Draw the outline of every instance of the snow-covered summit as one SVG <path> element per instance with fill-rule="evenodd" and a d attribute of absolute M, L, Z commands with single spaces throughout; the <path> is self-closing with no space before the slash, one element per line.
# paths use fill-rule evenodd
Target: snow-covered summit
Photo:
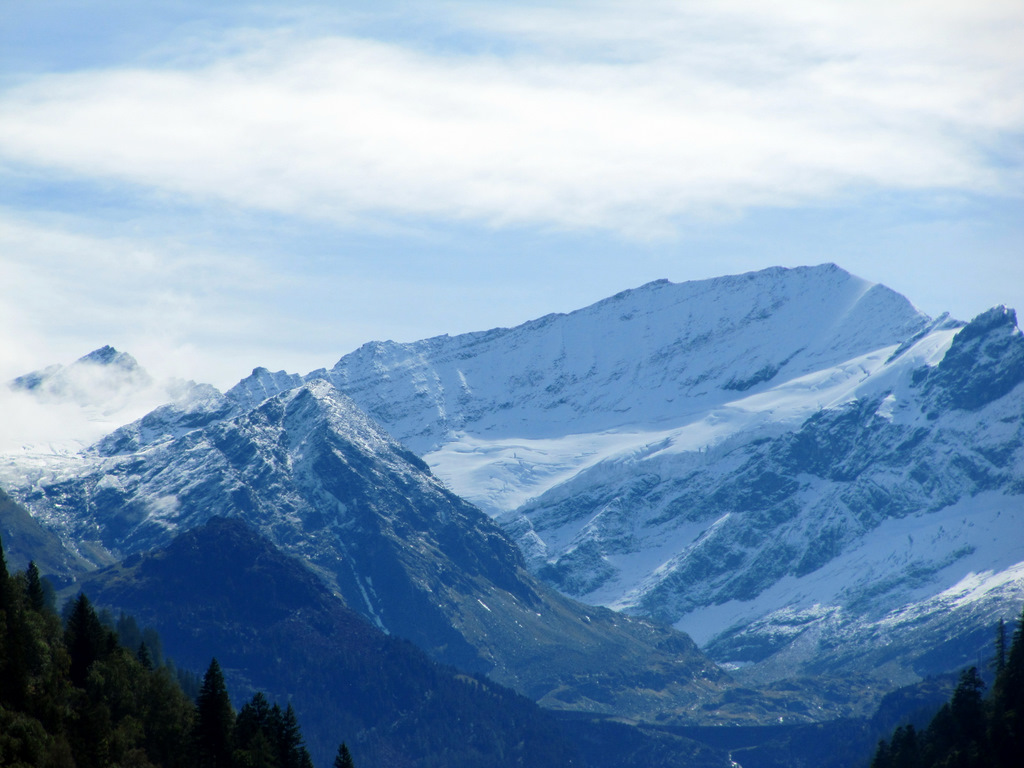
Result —
<path fill-rule="evenodd" d="M 832 264 L 798 269 L 776 268 L 735 276 L 676 284 L 662 280 L 629 290 L 572 313 L 546 316 L 516 327 L 450 337 L 442 336 L 407 344 L 371 343 L 342 358 L 329 373 L 332 381 L 412 449 L 429 453 L 459 435 L 490 438 L 542 438 L 619 428 L 677 424 L 713 406 L 735 399 L 737 393 L 754 392 L 904 340 L 924 328 L 929 319 L 891 289 L 856 278 Z"/>
<path fill-rule="evenodd" d="M 842 663 L 870 673 L 884 655 L 894 679 L 956 667 L 987 642 L 990 623 L 1019 609 L 1024 592 L 1019 566 L 1024 558 L 1024 341 L 1012 311 L 998 306 L 965 325 L 944 319 L 909 340 L 735 400 L 676 430 L 611 437 L 592 462 L 567 468 L 565 475 L 503 518 L 540 574 L 572 595 L 672 622 L 707 644 L 718 659 L 754 665 L 760 675 L 793 673 L 802 664 Z M 482 477 L 465 470 L 468 460 L 453 444 L 429 457 L 441 475 L 465 481 Z M 968 601 L 952 588 L 963 581 L 980 584 Z M 933 613 L 924 618 L 916 604 L 928 605 Z M 533 458 L 519 446 L 518 457 Z"/>
<path fill-rule="evenodd" d="M 374 342 L 343 358 L 326 375 L 383 426 L 418 451 L 451 488 L 501 519 L 537 572 L 570 595 L 676 623 L 707 641 L 721 659 L 769 665 L 777 658 L 815 659 L 822 644 L 873 636 L 872 622 L 889 621 L 894 628 L 916 600 L 933 601 L 974 569 L 1010 570 L 1024 558 L 1020 521 L 1024 483 L 1024 431 L 1019 384 L 1024 380 L 1023 347 L 1012 310 L 996 308 L 965 324 L 945 316 L 931 320 L 890 289 L 857 278 L 832 265 L 794 269 L 777 269 L 676 285 L 660 280 L 568 314 L 546 316 L 517 327 L 409 343 Z M 1012 586 L 975 602 L 970 613 L 980 623 L 1006 610 L 1023 585 Z M 914 640 L 905 640 L 900 675 L 911 674 Z"/>

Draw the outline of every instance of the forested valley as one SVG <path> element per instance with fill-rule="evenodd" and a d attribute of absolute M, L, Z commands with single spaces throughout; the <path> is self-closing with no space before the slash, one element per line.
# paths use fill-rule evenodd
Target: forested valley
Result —
<path fill-rule="evenodd" d="M 116 622 L 108 612 L 98 612 L 83 592 L 67 603 L 61 617 L 55 609 L 53 593 L 32 562 L 25 571 L 9 574 L 0 542 L 0 765 L 48 768 L 157 768 L 313 768 L 294 708 L 270 703 L 263 693 L 257 693 L 235 714 L 217 659 L 212 660 L 201 682 L 194 673 L 177 670 L 162 654 L 159 637 L 150 630 L 142 631 L 131 617 L 122 614 Z M 336 768 L 354 768 L 347 745 L 340 744 L 335 762 Z"/>
<path fill-rule="evenodd" d="M 1022 613 L 1008 650 L 1005 625 L 1001 620 L 998 627 L 994 662 L 996 677 L 990 691 L 985 695 L 985 684 L 977 667 L 972 667 L 961 673 L 959 682 L 949 702 L 944 704 L 925 729 L 919 731 L 912 723 L 897 728 L 891 738 L 880 742 L 870 768 L 1018 768 L 1024 758 L 1024 613 Z"/>

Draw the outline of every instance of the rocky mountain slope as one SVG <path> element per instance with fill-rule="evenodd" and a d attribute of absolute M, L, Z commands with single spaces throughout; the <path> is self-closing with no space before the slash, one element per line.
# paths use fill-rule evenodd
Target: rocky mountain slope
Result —
<path fill-rule="evenodd" d="M 693 633 L 720 661 L 759 662 L 759 675 L 842 669 L 872 671 L 903 680 L 974 661 L 978 648 L 987 646 L 996 619 L 1011 615 L 1024 596 L 1024 376 L 1024 341 L 1011 311 L 997 307 L 958 331 L 939 330 L 857 361 L 858 374 L 849 378 L 828 371 L 798 383 L 829 396 L 820 410 L 781 434 L 749 432 L 695 454 L 667 441 L 646 452 L 621 456 L 584 470 L 570 482 L 531 501 L 505 520 L 531 550 L 534 568 L 570 594 L 671 622 Z M 768 405 L 787 397 L 784 387 L 760 397 Z"/>
<path fill-rule="evenodd" d="M 296 709 L 315 765 L 329 766 L 341 741 L 346 741 L 358 765 L 417 768 L 540 765 L 556 768 L 584 765 L 556 723 L 532 702 L 481 678 L 472 678 L 432 662 L 411 644 L 387 636 L 350 609 L 299 561 L 282 553 L 241 519 L 217 518 L 175 537 L 167 546 L 92 573 L 80 585 L 98 605 L 125 611 L 158 633 L 178 668 L 203 670 L 215 654 L 237 703 L 249 700 L 256 691 L 264 691 L 271 701 L 289 702 Z M 724 757 L 710 765 L 725 766 Z"/>
<path fill-rule="evenodd" d="M 215 516 L 243 518 L 277 547 L 300 559 L 351 607 L 388 633 L 411 640 L 439 660 L 469 671 L 484 673 L 548 706 L 643 716 L 665 711 L 685 719 L 693 708 L 719 694 L 729 680 L 685 635 L 604 609 L 585 607 L 563 597 L 527 573 L 518 549 L 491 519 L 446 489 L 414 454 L 385 433 L 327 381 L 316 380 L 272 397 L 240 415 L 222 418 L 224 403 L 213 397 L 200 427 L 137 450 L 125 447 L 145 426 L 139 423 L 103 442 L 93 452 L 2 468 L 12 493 L 81 557 L 97 567 L 165 546 L 175 534 L 199 527 Z"/>
<path fill-rule="evenodd" d="M 0 465 L 0 484 L 95 566 L 150 549 L 215 515 L 243 516 L 284 551 L 302 558 L 355 609 L 389 631 L 414 639 L 438 658 L 487 673 L 551 706 L 648 716 L 664 710 L 710 718 L 765 717 L 774 705 L 809 721 L 838 714 L 855 696 L 972 662 L 988 647 L 994 621 L 1014 615 L 1024 595 L 1024 343 L 1013 311 L 998 307 L 967 323 L 925 316 L 896 293 L 827 265 L 678 284 L 655 282 L 566 315 L 553 315 L 513 328 L 405 343 L 374 342 L 307 376 L 259 369 L 226 393 L 203 387 L 106 436 L 89 452 L 77 456 L 21 455 Z M 672 622 L 759 691 L 741 695 L 678 638 L 623 614 Z M 617 615 L 563 600 L 528 575 L 523 566 L 564 593 L 620 611 Z M 454 492 L 480 506 L 502 525 L 504 534 Z"/>
<path fill-rule="evenodd" d="M 1024 562 L 1021 335 L 1012 310 L 996 308 L 969 323 L 926 317 L 896 293 L 827 265 L 790 270 L 780 269 L 677 285 L 661 280 L 566 315 L 551 315 L 518 327 L 403 344 L 374 342 L 341 359 L 333 369 L 309 374 L 332 381 L 396 437 L 421 454 L 449 487 L 495 516 L 520 545 L 531 569 L 557 588 L 582 600 L 674 623 L 691 634 L 717 658 L 767 679 L 836 664 L 853 671 L 878 670 L 871 650 L 886 637 L 887 679 L 904 680 L 950 667 L 975 654 L 988 627 L 1024 594 L 1017 564 Z M 259 369 L 228 393 L 225 401 L 238 408 L 303 379 Z M 938 648 L 925 643 L 922 623 L 947 640 Z"/>

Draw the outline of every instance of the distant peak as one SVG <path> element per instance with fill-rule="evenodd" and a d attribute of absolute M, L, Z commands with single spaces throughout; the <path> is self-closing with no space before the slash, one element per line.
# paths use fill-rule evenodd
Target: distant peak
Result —
<path fill-rule="evenodd" d="M 302 377 L 296 374 L 290 374 L 283 370 L 272 372 L 265 367 L 260 366 L 253 369 L 251 374 L 240 381 L 225 393 L 227 398 L 246 407 L 252 407 L 266 399 L 280 392 L 294 388 L 302 383 Z"/>
<path fill-rule="evenodd" d="M 657 286 L 670 285 L 671 281 L 666 278 L 661 278 L 649 282 L 640 287 L 642 288 L 653 287 Z"/>
<path fill-rule="evenodd" d="M 102 362 L 104 363 L 112 361 L 119 353 L 115 348 L 109 345 L 106 345 L 91 352 L 79 359 L 80 362 Z"/>
<path fill-rule="evenodd" d="M 115 348 L 109 345 L 105 345 L 78 359 L 74 364 L 115 365 L 127 369 L 135 369 L 140 367 L 134 357 L 127 353 L 120 352 Z"/>
<path fill-rule="evenodd" d="M 1017 327 L 1017 318 L 1015 310 L 1004 305 L 999 305 L 980 314 L 970 321 L 957 335 L 961 343 L 986 334 L 994 330 L 1005 327 L 1011 329 Z"/>

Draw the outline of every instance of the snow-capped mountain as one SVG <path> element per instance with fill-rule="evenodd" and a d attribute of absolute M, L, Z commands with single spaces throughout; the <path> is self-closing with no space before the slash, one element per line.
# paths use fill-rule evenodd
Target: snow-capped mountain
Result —
<path fill-rule="evenodd" d="M 874 689 L 975 661 L 997 618 L 1015 614 L 1024 598 L 1024 342 L 1012 310 L 996 308 L 967 323 L 925 316 L 894 291 L 827 266 L 766 271 L 691 283 L 654 282 L 566 315 L 551 315 L 517 327 L 402 344 L 376 341 L 307 376 L 259 369 L 225 394 L 205 387 L 107 435 L 88 452 L 73 456 L 19 456 L 0 465 L 0 484 L 96 565 L 155 546 L 215 515 L 243 516 L 281 549 L 305 559 L 354 608 L 392 632 L 414 639 L 440 658 L 490 672 L 519 690 L 556 706 L 587 674 L 607 680 L 637 669 L 635 656 L 610 651 L 647 632 L 647 647 L 679 642 L 647 626 L 561 602 L 524 573 L 523 565 L 571 597 L 674 624 L 748 679 L 763 684 L 796 674 L 866 674 Z M 716 698 L 714 673 L 699 664 L 681 675 L 698 687 L 670 694 L 678 705 Z M 578 648 L 585 667 L 551 669 L 553 648 Z M 655 657 L 662 684 L 677 678 L 672 654 Z M 523 560 L 499 530 L 454 492 L 488 512 L 520 546 Z M 655 705 L 620 687 L 619 703 L 633 696 L 632 714 Z M 582 697 L 573 706 L 616 711 Z M 625 667 L 602 668 L 617 656 L 630 660 Z"/>
<path fill-rule="evenodd" d="M 884 636 L 901 664 L 885 672 L 894 680 L 945 667 L 977 637 L 930 652 L 935 664 L 920 666 L 922 605 L 943 616 L 962 640 L 966 623 L 977 636 L 1024 597 L 1014 566 L 1024 560 L 1024 452 L 1021 339 L 1012 311 L 997 307 L 966 326 L 945 316 L 931 320 L 893 291 L 827 266 L 780 269 L 677 285 L 661 280 L 566 315 L 553 315 L 513 328 L 401 344 L 373 342 L 342 358 L 333 369 L 309 375 L 329 379 L 407 446 L 419 452 L 450 488 L 496 516 L 521 545 L 531 569 L 565 592 L 589 602 L 673 622 L 708 646 L 717 659 L 785 673 L 829 657 L 840 638 L 859 637 L 869 644 Z M 226 395 L 229 402 L 252 403 L 300 378 L 259 369 Z"/>
<path fill-rule="evenodd" d="M 718 694 L 729 679 L 682 634 L 609 611 L 576 604 L 536 580 L 525 570 L 519 550 L 490 518 L 445 488 L 420 459 L 382 430 L 327 381 L 318 379 L 276 395 L 247 410 L 216 397 L 182 410 L 201 426 L 130 451 L 125 444 L 140 435 L 154 436 L 144 420 L 116 433 L 89 453 L 4 465 L 0 482 L 48 528 L 77 549 L 75 555 L 100 566 L 165 546 L 176 533 L 195 529 L 214 517 L 241 517 L 267 539 L 311 568 L 346 604 L 388 633 L 413 641 L 437 659 L 469 671 L 483 672 L 549 706 L 648 716 L 663 709 L 682 717 L 694 706 Z M 162 409 L 147 419 L 154 423 L 174 409 Z"/>
<path fill-rule="evenodd" d="M 965 611 L 985 643 L 998 616 L 1012 615 L 1024 596 L 1024 448 L 1024 341 L 1011 311 L 997 307 L 958 331 L 941 327 L 899 346 L 891 346 L 731 404 L 734 408 L 761 413 L 786 410 L 795 394 L 820 398 L 821 407 L 797 425 L 781 430 L 750 429 L 703 449 L 687 450 L 685 428 L 642 451 L 615 457 L 588 468 L 504 518 L 530 552 L 534 568 L 565 591 L 591 601 L 666 620 L 689 632 L 721 661 L 779 663 L 781 673 L 791 673 L 794 663 L 828 657 L 836 670 L 835 647 L 842 641 L 846 659 L 855 669 L 876 668 L 863 647 L 854 653 L 853 634 L 868 645 L 885 635 L 889 654 L 902 657 L 902 668 L 886 672 L 898 678 L 914 669 L 934 672 L 972 657 L 978 644 L 938 652 L 933 666 L 920 664 L 922 604 L 955 627 Z M 961 630 L 933 633 L 937 644 L 955 637 L 966 642 Z"/>
<path fill-rule="evenodd" d="M 631 450 L 642 450 L 687 425 L 694 450 L 757 426 L 799 422 L 826 403 L 825 396 L 800 391 L 766 413 L 761 409 L 736 409 L 732 404 L 911 338 L 935 324 L 894 291 L 849 275 L 834 265 L 790 270 L 777 268 L 749 274 L 681 284 L 657 281 L 566 315 L 550 315 L 514 328 L 427 339 L 415 343 L 371 342 L 341 359 L 330 371 L 315 371 L 304 378 L 327 378 L 398 439 L 425 458 L 452 488 L 492 514 L 510 511 L 604 459 Z M 301 377 L 258 369 L 226 394 L 230 400 L 249 404 L 294 385 Z M 698 433 L 691 426 L 702 421 L 706 429 Z"/>

